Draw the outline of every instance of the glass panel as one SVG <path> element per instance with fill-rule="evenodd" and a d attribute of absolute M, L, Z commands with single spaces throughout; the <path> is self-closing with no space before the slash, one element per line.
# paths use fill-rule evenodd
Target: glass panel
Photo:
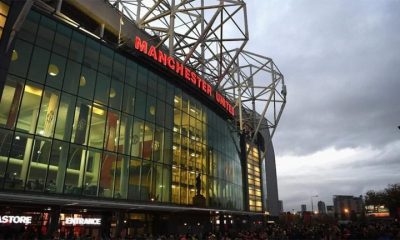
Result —
<path fill-rule="evenodd" d="M 9 7 L 8 5 L 2 2 L 0 2 L 0 14 L 6 16 L 8 15 Z"/>
<path fill-rule="evenodd" d="M 76 145 L 71 145 L 69 153 L 67 166 L 67 170 L 65 178 L 64 192 L 65 194 L 80 195 L 82 194 L 82 190 L 83 180 L 85 169 L 86 150 L 84 147 Z"/>
<path fill-rule="evenodd" d="M 155 179 L 154 173 L 155 175 L 154 170 L 151 162 L 149 161 L 143 161 L 142 164 L 141 184 L 140 187 L 140 199 L 146 201 L 152 200 L 154 201 L 156 197 L 155 192 L 155 187 L 154 189 L 155 184 L 154 177 Z"/>
<path fill-rule="evenodd" d="M 166 104 L 165 115 L 165 127 L 169 129 L 173 129 L 173 123 L 174 115 L 174 111 L 172 106 L 168 104 Z"/>
<path fill-rule="evenodd" d="M 130 60 L 127 60 L 126 71 L 125 82 L 130 85 L 135 87 L 136 86 L 137 78 L 137 64 Z"/>
<path fill-rule="evenodd" d="M 147 82 L 148 70 L 145 68 L 141 66 L 138 66 L 137 86 L 137 88 L 142 89 L 140 90 L 146 91 L 147 89 Z"/>
<path fill-rule="evenodd" d="M 19 38 L 26 40 L 33 43 L 36 36 L 36 32 L 38 27 L 38 23 L 40 19 L 40 15 L 35 12 L 31 11 L 30 11 L 19 32 L 18 35 Z"/>
<path fill-rule="evenodd" d="M 144 131 L 143 150 L 143 158 L 148 160 L 152 159 L 152 153 L 154 142 L 154 125 L 145 123 Z"/>
<path fill-rule="evenodd" d="M 180 203 L 180 169 L 175 166 L 173 166 L 172 169 L 172 183 L 171 187 L 172 197 L 172 202 L 175 203 Z"/>
<path fill-rule="evenodd" d="M 45 138 L 36 137 L 33 145 L 33 149 L 31 157 L 31 161 L 27 180 L 25 189 L 29 191 L 37 191 L 42 192 L 45 186 L 46 178 L 48 167 L 48 163 L 51 150 L 51 141 L 43 139 Z"/>
<path fill-rule="evenodd" d="M 149 95 L 147 95 L 147 99 L 146 114 L 146 120 L 150 122 L 154 123 L 155 119 L 156 109 L 156 99 L 153 97 Z"/>
<path fill-rule="evenodd" d="M 153 160 L 158 162 L 162 162 L 163 161 L 164 135 L 164 129 L 159 127 L 157 127 L 154 133 L 153 153 Z"/>
<path fill-rule="evenodd" d="M 161 78 L 160 77 L 158 81 L 157 92 L 157 98 L 158 98 L 163 101 L 165 100 L 166 92 L 166 86 L 167 88 L 165 80 Z"/>
<path fill-rule="evenodd" d="M 172 160 L 172 154 L 173 146 L 172 141 L 173 143 L 172 133 L 170 130 L 166 130 L 165 133 L 165 140 L 163 148 L 163 151 L 164 163 L 169 164 L 171 164 Z"/>
<path fill-rule="evenodd" d="M 172 200 L 170 199 L 171 193 L 171 167 L 169 166 L 165 166 L 164 164 L 163 169 L 162 182 L 163 183 L 159 186 L 163 188 L 162 189 L 161 201 L 164 202 L 169 202 Z"/>
<path fill-rule="evenodd" d="M 123 111 L 128 113 L 132 115 L 134 114 L 135 96 L 135 89 L 132 87 L 128 85 L 125 85 L 124 88 L 124 95 L 122 103 L 123 105 Z"/>
<path fill-rule="evenodd" d="M 56 27 L 56 22 L 42 15 L 41 20 L 38 31 L 36 42 L 37 45 L 49 50 L 51 50 Z"/>
<path fill-rule="evenodd" d="M 67 163 L 69 147 L 68 143 L 63 142 L 55 140 L 53 143 L 50 156 L 49 163 L 49 167 L 45 190 L 46 192 L 55 193 L 62 193 L 65 178 L 66 170 L 66 163 Z"/>
<path fill-rule="evenodd" d="M 154 73 L 149 71 L 148 78 L 148 87 L 147 92 L 151 95 L 156 96 L 157 92 L 157 83 L 158 77 Z"/>
<path fill-rule="evenodd" d="M 89 103 L 89 101 L 82 99 L 78 98 L 75 110 L 74 119 L 73 129 L 71 138 L 72 142 L 79 144 L 86 144 L 89 126 L 89 121 L 91 114 L 91 107 Z M 95 112 L 101 113 L 100 109 L 99 111 Z"/>
<path fill-rule="evenodd" d="M 105 105 L 108 105 L 108 99 L 111 94 L 113 94 L 114 93 L 110 92 L 110 85 L 111 79 L 105 75 L 100 73 L 98 73 L 97 78 L 95 94 L 95 102 Z"/>
<path fill-rule="evenodd" d="M 165 118 L 165 103 L 157 99 L 157 103 L 156 120 L 156 124 L 162 126 L 164 126 Z"/>
<path fill-rule="evenodd" d="M 113 196 L 114 186 L 114 181 L 116 165 L 116 161 L 117 157 L 116 154 L 108 153 L 104 153 L 101 167 L 100 178 L 100 184 L 99 196 L 104 197 L 110 198 Z"/>
<path fill-rule="evenodd" d="M 20 40 L 16 40 L 16 41 L 12 55 L 9 69 L 9 73 L 11 73 L 22 77 L 26 77 L 30 61 L 32 50 L 32 45 Z"/>
<path fill-rule="evenodd" d="M 88 38 L 87 38 L 86 42 L 84 59 L 83 62 L 84 65 L 89 67 L 93 69 L 97 69 L 99 59 L 100 45 L 100 44 L 92 39 Z"/>
<path fill-rule="evenodd" d="M 100 105 L 93 105 L 92 108 L 92 116 L 90 124 L 90 129 L 89 146 L 95 147 L 98 148 L 103 148 L 104 136 L 105 132 L 105 128 L 107 113 L 106 108 Z"/>
<path fill-rule="evenodd" d="M 23 82 L 22 80 L 12 76 L 13 75 L 8 75 L 7 78 L 0 101 L 0 126 L 3 126 L 7 128 L 13 129 L 15 125 L 17 118 L 18 110 L 20 106 L 22 96 L 24 87 L 23 86 Z"/>
<path fill-rule="evenodd" d="M 99 71 L 107 75 L 107 76 L 111 76 L 112 70 L 113 60 L 113 56 L 114 52 L 106 46 L 102 45 L 101 48 L 101 50 L 99 62 Z"/>
<path fill-rule="evenodd" d="M 63 93 L 61 97 L 56 124 L 55 134 L 55 138 L 67 141 L 71 140 L 71 136 L 72 130 L 75 111 L 75 104 L 76 98 L 73 96 L 66 93 Z"/>
<path fill-rule="evenodd" d="M 0 15 L 0 28 L 4 29 L 3 28 L 4 26 L 7 18 L 4 16 Z"/>
<path fill-rule="evenodd" d="M 119 54 L 115 54 L 114 57 L 113 68 L 113 72 L 112 76 L 113 80 L 124 82 L 125 74 L 125 68 L 126 60 L 123 56 Z"/>
<path fill-rule="evenodd" d="M 13 132 L 8 130 L 2 129 L 0 128 L 0 176 L 0 188 L 2 188 L 5 178 L 4 178 L 8 160 L 9 153 L 11 148 L 11 144 L 13 139 Z"/>
<path fill-rule="evenodd" d="M 133 156 L 140 157 L 142 156 L 143 142 L 143 137 L 144 125 L 143 121 L 135 117 L 132 132 L 132 137 L 131 144 L 132 142 L 131 151 L 131 155 Z"/>
<path fill-rule="evenodd" d="M 93 99 L 95 84 L 96 76 L 96 72 L 93 70 L 86 67 L 83 67 L 82 69 L 82 73 L 79 79 L 79 96 L 91 100 Z"/>
<path fill-rule="evenodd" d="M 153 173 L 154 189 L 155 192 L 153 197 L 154 201 L 161 201 L 161 200 L 163 193 L 164 188 L 163 183 L 163 168 L 161 164 L 154 164 L 154 173 Z M 152 200 L 151 198 L 150 200 Z"/>
<path fill-rule="evenodd" d="M 139 90 L 136 91 L 135 108 L 135 116 L 139 117 L 143 119 L 145 118 L 146 108 L 146 94 L 143 92 Z"/>
<path fill-rule="evenodd" d="M 174 93 L 174 86 L 172 84 L 168 83 L 167 82 L 166 89 L 166 102 L 171 105 L 175 104 L 174 103 L 174 98 L 175 94 Z"/>
<path fill-rule="evenodd" d="M 57 89 L 61 89 L 63 82 L 65 69 L 66 63 L 66 59 L 55 54 L 52 54 L 49 65 L 48 66 L 48 72 L 47 77 L 46 84 Z M 67 85 L 70 82 L 66 82 Z"/>
<path fill-rule="evenodd" d="M 107 122 L 105 134 L 104 139 L 104 149 L 111 151 L 116 152 L 117 150 L 118 145 L 117 138 L 119 135 L 119 125 L 120 123 L 119 114 L 116 112 L 109 110 L 107 116 Z"/>
<path fill-rule="evenodd" d="M 75 31 L 73 31 L 72 37 L 70 45 L 69 54 L 69 58 L 78 62 L 82 62 L 83 56 L 83 51 L 86 38 L 85 36 Z"/>
<path fill-rule="evenodd" d="M 119 155 L 117 159 L 116 165 L 114 187 L 114 198 L 119 199 L 126 199 L 127 197 L 128 176 L 129 170 L 129 159 L 127 156 L 123 156 Z"/>
<path fill-rule="evenodd" d="M 118 152 L 128 155 L 130 154 L 131 136 L 131 132 L 133 121 L 133 117 L 128 115 L 122 114 L 120 126 L 120 128 L 118 140 Z"/>
<path fill-rule="evenodd" d="M 34 50 L 32 58 L 30 65 L 28 76 L 29 79 L 43 84 L 47 75 L 49 58 L 51 53 L 43 49 L 36 47 Z"/>
<path fill-rule="evenodd" d="M 72 94 L 76 94 L 79 86 L 83 87 L 86 83 L 86 78 L 84 77 L 81 78 L 81 65 L 73 61 L 69 60 L 67 62 L 65 76 L 63 88 L 63 90 Z"/>
<path fill-rule="evenodd" d="M 111 83 L 111 87 L 109 93 L 109 106 L 115 109 L 120 110 L 121 110 L 122 99 L 123 95 L 123 83 L 113 80 Z"/>
<path fill-rule="evenodd" d="M 53 51 L 63 56 L 67 57 L 69 48 L 72 31 L 72 30 L 68 28 L 61 24 L 58 24 L 57 29 L 56 36 L 55 34 L 54 42 Z"/>
<path fill-rule="evenodd" d="M 4 188 L 9 189 L 23 189 L 24 183 L 25 183 L 29 167 L 31 153 L 33 149 L 33 137 L 25 134 L 16 133 L 12 143 L 12 147 L 10 151 L 9 161 L 6 172 L 4 178 L 5 183 Z"/>
<path fill-rule="evenodd" d="M 52 137 L 54 132 L 55 120 L 57 115 L 59 100 L 59 92 L 56 92 L 50 89 L 51 88 L 46 88 L 43 97 L 39 114 L 39 120 L 37 125 L 36 134 L 39 134 L 46 137 Z"/>
<path fill-rule="evenodd" d="M 36 85 L 28 81 L 27 84 L 24 88 L 24 92 L 20 109 L 20 112 L 18 118 L 17 129 L 24 130 L 33 134 L 36 127 L 40 104 L 40 100 L 42 95 L 43 90 Z"/>
<path fill-rule="evenodd" d="M 140 187 L 140 177 L 141 165 L 141 161 L 136 159 L 132 159 L 130 162 L 129 169 L 129 175 L 128 194 L 128 199 L 137 200 L 141 199 L 139 194 L 141 192 L 139 191 Z"/>
<path fill-rule="evenodd" d="M 100 169 L 101 159 L 101 150 L 89 149 L 87 155 L 84 182 L 84 189 L 83 194 L 89 196 L 96 196 L 98 195 L 99 187 L 98 188 L 99 180 Z"/>

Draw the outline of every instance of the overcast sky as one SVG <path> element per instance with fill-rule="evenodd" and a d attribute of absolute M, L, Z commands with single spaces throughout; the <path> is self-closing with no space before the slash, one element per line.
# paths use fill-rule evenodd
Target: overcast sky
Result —
<path fill-rule="evenodd" d="M 317 201 L 322 200 L 328 205 L 332 204 L 333 195 L 360 195 L 371 189 L 380 190 L 391 184 L 400 182 L 400 131 L 397 127 L 400 123 L 400 0 L 267 0 L 247 0 L 250 36 L 246 49 L 272 58 L 284 75 L 288 91 L 287 104 L 273 140 L 275 148 L 279 193 L 279 198 L 283 200 L 285 211 L 300 210 L 300 204 L 307 204 L 307 210 L 311 208 L 311 196 L 318 195 L 314 200 L 314 210 Z"/>

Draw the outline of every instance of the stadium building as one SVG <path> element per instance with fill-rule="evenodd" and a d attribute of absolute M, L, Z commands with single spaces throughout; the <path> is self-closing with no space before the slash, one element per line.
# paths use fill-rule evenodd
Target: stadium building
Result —
<path fill-rule="evenodd" d="M 92 236 L 97 239 L 108 236 L 125 238 L 141 234 L 186 233 L 200 234 L 211 231 L 227 231 L 244 227 L 254 228 L 263 224 L 268 216 L 277 216 L 279 212 L 274 152 L 271 140 L 286 102 L 286 89 L 282 75 L 271 59 L 243 50 L 248 38 L 245 1 L 220 1 L 210 5 L 170 1 L 97 1 L 72 0 L 14 1 L 0 0 L 0 230 L 2 238 L 31 234 L 49 236 Z M 236 27 L 240 36 L 224 35 L 229 23 Z"/>

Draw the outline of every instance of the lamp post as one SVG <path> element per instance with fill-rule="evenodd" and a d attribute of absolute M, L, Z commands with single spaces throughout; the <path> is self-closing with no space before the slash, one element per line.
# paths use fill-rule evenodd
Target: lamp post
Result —
<path fill-rule="evenodd" d="M 314 214 L 313 203 L 313 198 L 315 198 L 319 196 L 317 195 L 313 196 L 311 196 L 311 206 L 312 214 Z"/>

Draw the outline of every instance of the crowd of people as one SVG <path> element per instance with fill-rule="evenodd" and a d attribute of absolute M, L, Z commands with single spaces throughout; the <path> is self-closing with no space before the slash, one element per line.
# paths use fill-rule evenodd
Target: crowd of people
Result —
<path fill-rule="evenodd" d="M 199 240 L 203 239 L 208 240 L 276 240 L 303 239 L 332 240 L 370 239 L 383 240 L 391 240 L 400 239 L 400 226 L 399 222 L 391 221 L 393 222 L 378 222 L 365 224 L 363 223 L 336 224 L 316 224 L 310 225 L 296 224 L 288 225 L 272 224 L 255 231 L 241 230 L 237 231 L 235 230 L 223 233 L 219 232 L 202 235 L 192 234 L 174 234 L 156 236 L 148 235 L 132 237 L 131 239 L 150 240 Z"/>

